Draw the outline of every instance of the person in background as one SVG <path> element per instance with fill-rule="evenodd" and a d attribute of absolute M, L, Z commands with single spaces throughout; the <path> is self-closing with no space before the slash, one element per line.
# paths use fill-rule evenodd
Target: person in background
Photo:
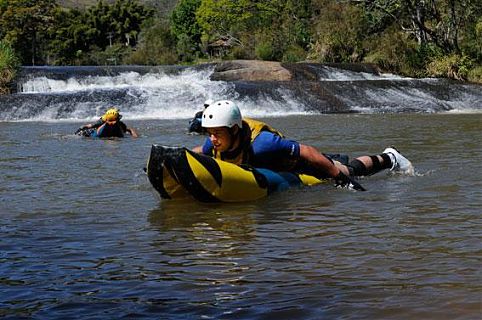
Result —
<path fill-rule="evenodd" d="M 129 133 L 133 137 L 139 137 L 135 129 L 127 127 L 125 123 L 120 120 L 122 116 L 117 108 L 109 108 L 105 113 L 97 122 L 91 124 L 87 124 L 79 128 L 75 133 L 83 136 L 104 138 L 113 137 L 124 137 L 125 133 Z"/>
<path fill-rule="evenodd" d="M 335 186 L 358 190 L 365 190 L 353 177 L 368 176 L 386 169 L 401 173 L 414 174 L 414 169 L 410 161 L 402 155 L 393 147 L 386 148 L 381 154 L 369 156 L 362 156 L 348 162 L 348 156 L 330 155 L 321 153 L 313 147 L 285 138 L 276 130 L 262 122 L 246 118 L 242 118 L 240 110 L 234 102 L 227 100 L 215 102 L 204 110 L 202 118 L 202 126 L 206 131 L 208 137 L 202 146 L 195 147 L 193 151 L 236 164 L 246 164 L 256 167 L 269 169 L 275 171 L 287 171 L 308 174 L 321 179 L 331 179 L 335 182 Z"/>
<path fill-rule="evenodd" d="M 204 131 L 201 125 L 202 113 L 203 115 L 204 110 L 200 110 L 202 111 L 198 111 L 195 115 L 194 118 L 189 121 L 189 125 L 188 132 L 193 134 L 195 133 L 200 134 L 204 134 Z M 204 102 L 204 108 L 206 108 L 211 104 L 213 103 L 213 100 L 209 99 Z"/>

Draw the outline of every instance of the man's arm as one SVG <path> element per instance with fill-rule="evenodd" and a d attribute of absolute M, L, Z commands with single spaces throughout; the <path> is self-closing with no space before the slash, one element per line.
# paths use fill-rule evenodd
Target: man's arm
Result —
<path fill-rule="evenodd" d="M 319 152 L 313 147 L 301 144 L 300 145 L 300 157 L 316 169 L 317 169 L 331 177 L 335 181 L 335 185 L 343 187 L 360 191 L 365 191 L 365 188 L 357 182 L 351 178 L 349 176 L 348 168 L 340 164 L 338 166 L 325 156 Z"/>
<path fill-rule="evenodd" d="M 101 126 L 104 122 L 100 119 L 94 123 L 90 123 L 85 125 L 80 128 L 82 129 L 86 129 L 97 128 Z"/>
<path fill-rule="evenodd" d="M 138 135 L 135 129 L 133 128 L 127 128 L 126 131 L 130 133 L 132 136 L 132 137 L 137 138 L 138 136 Z"/>
<path fill-rule="evenodd" d="M 300 144 L 300 157 L 315 168 L 319 170 L 333 178 L 337 177 L 340 172 L 340 169 L 336 167 L 336 165 L 329 159 L 313 147 L 311 146 Z"/>
<path fill-rule="evenodd" d="M 212 144 L 209 138 L 206 138 L 203 144 L 199 146 L 192 148 L 192 152 L 193 151 L 197 153 L 204 154 L 204 151 L 202 150 L 211 150 L 212 148 Z"/>

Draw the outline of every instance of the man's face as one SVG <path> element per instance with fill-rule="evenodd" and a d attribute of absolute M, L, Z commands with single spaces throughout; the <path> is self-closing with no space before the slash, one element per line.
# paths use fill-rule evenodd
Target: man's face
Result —
<path fill-rule="evenodd" d="M 214 128 L 206 128 L 207 134 L 213 145 L 216 151 L 220 152 L 224 152 L 228 150 L 228 149 L 231 145 L 231 140 L 232 138 L 227 127 L 216 127 Z"/>

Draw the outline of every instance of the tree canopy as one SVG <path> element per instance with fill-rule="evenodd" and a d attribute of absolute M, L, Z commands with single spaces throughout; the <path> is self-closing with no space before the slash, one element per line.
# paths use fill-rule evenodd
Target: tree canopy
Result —
<path fill-rule="evenodd" d="M 137 1 L 133 0 L 97 1 L 95 5 L 82 9 L 61 7 L 53 0 L 0 0 L 0 39 L 11 46 L 24 64 L 55 64 L 162 63 L 190 63 L 205 59 L 247 58 L 293 62 L 304 60 L 319 62 L 364 62 L 375 63 L 385 70 L 413 76 L 439 75 L 460 78 L 482 78 L 482 5 L 479 0 L 342 0 L 191 0 Z"/>

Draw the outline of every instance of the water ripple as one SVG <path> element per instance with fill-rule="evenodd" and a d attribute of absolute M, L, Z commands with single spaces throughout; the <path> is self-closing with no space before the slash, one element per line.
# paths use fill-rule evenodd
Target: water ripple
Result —
<path fill-rule="evenodd" d="M 480 115 L 406 115 L 402 116 L 334 115 L 269 119 L 297 136 L 317 140 L 323 150 L 342 146 L 354 154 L 379 151 L 394 141 L 415 164 L 418 174 L 411 176 L 379 174 L 362 180 L 368 191 L 363 193 L 337 189 L 328 184 L 312 188 L 300 188 L 246 204 L 205 204 L 192 201 L 160 201 L 141 172 L 151 143 L 161 140 L 166 143 L 192 145 L 199 143 L 197 137 L 178 134 L 184 122 L 137 122 L 145 135 L 137 140 L 97 141 L 82 139 L 58 139 L 57 133 L 72 132 L 72 123 L 31 123 L 31 127 L 2 123 L 0 150 L 2 157 L 0 161 L 0 210 L 2 214 L 0 246 L 0 317 L 7 319 L 104 319 L 108 318 L 305 319 L 478 319 L 480 314 L 481 277 L 480 272 L 481 179 L 479 165 Z M 353 134 L 341 141 L 337 138 L 345 135 L 349 128 Z M 405 128 L 403 137 L 392 128 Z"/>

